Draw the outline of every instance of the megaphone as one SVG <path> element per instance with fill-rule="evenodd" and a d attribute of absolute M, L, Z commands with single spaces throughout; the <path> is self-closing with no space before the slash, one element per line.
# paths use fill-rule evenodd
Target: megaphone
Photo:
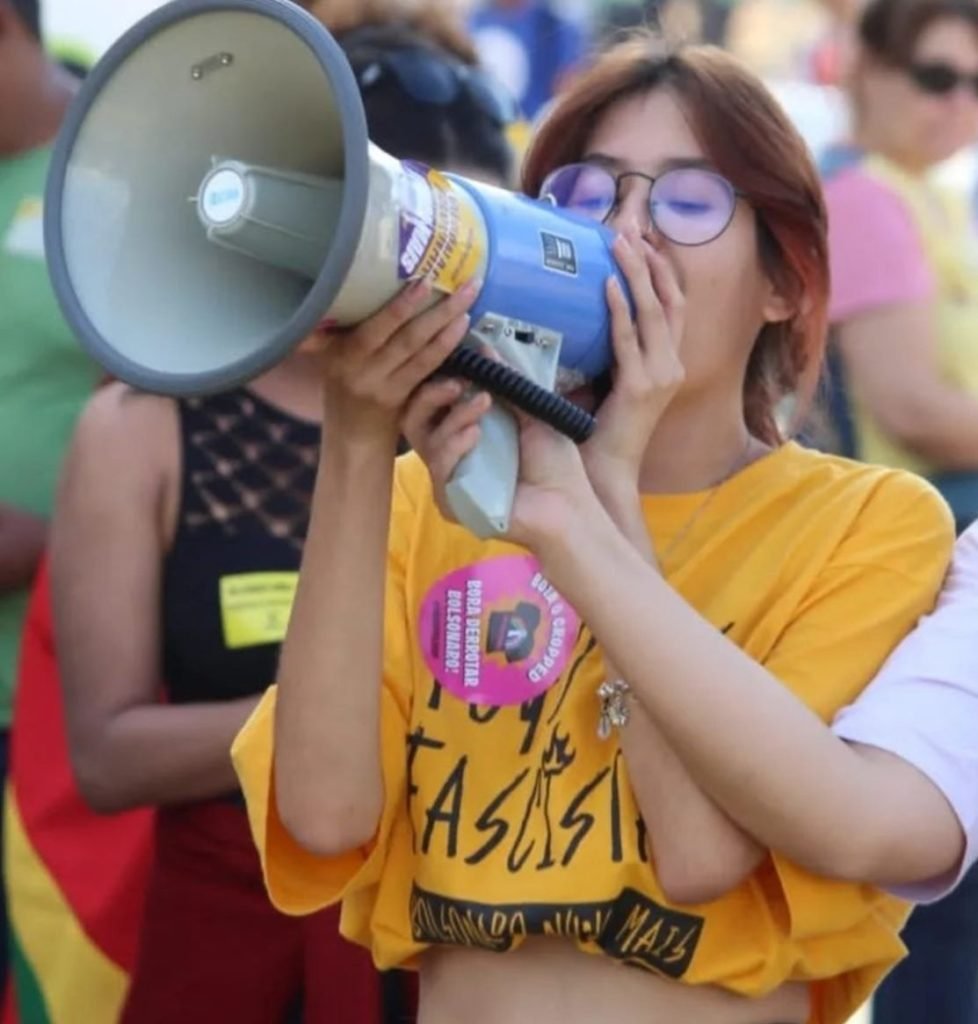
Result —
<path fill-rule="evenodd" d="M 62 309 L 82 344 L 111 374 L 143 390 L 175 396 L 211 393 L 239 385 L 271 368 L 324 321 L 351 326 L 375 313 L 413 279 L 426 276 L 440 293 L 450 293 L 474 276 L 484 281 L 472 311 L 472 333 L 450 360 L 449 367 L 581 441 L 593 427 L 591 416 L 555 393 L 599 375 L 610 364 L 609 320 L 603 283 L 617 270 L 608 229 L 549 204 L 396 159 L 370 143 L 357 83 L 340 47 L 320 22 L 287 0 L 174 0 L 133 26 L 95 66 L 69 111 L 53 155 L 45 204 L 45 234 L 50 272 Z M 461 463 L 449 486 L 449 501 L 461 522 L 482 538 L 506 532 L 518 473 L 518 435 L 513 417 L 497 402 L 485 420 L 479 447 Z M 487 344 L 500 355 L 499 362 L 480 353 Z"/>

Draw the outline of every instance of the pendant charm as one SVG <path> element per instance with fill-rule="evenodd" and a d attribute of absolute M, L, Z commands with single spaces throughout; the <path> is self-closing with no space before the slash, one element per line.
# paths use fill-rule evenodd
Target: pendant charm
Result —
<path fill-rule="evenodd" d="M 598 687 L 597 694 L 600 705 L 597 732 L 598 737 L 603 741 L 609 738 L 613 728 L 622 728 L 627 725 L 630 717 L 630 708 L 627 701 L 631 694 L 630 686 L 623 680 L 619 679 L 614 681 L 605 681 Z"/>

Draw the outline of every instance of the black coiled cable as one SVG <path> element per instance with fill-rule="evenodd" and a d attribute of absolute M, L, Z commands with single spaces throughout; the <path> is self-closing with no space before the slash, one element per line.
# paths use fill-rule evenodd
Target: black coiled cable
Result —
<path fill-rule="evenodd" d="M 546 423 L 578 444 L 587 440 L 595 430 L 596 422 L 591 414 L 563 397 L 538 385 L 510 367 L 487 357 L 471 347 L 459 347 L 446 361 L 438 373 L 459 376 L 475 384 L 532 416 Z"/>

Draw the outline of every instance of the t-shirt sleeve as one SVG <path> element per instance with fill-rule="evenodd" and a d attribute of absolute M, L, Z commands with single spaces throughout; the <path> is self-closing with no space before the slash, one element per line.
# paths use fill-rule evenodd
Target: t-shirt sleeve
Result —
<path fill-rule="evenodd" d="M 946 504 L 927 482 L 904 472 L 886 472 L 867 499 L 846 535 L 812 585 L 796 616 L 784 629 L 764 663 L 772 673 L 829 724 L 839 708 L 854 700 L 872 679 L 894 647 L 934 605 L 951 556 L 954 528 Z M 803 970 L 815 970 L 836 942 L 851 942 L 854 948 L 880 948 L 880 943 L 893 942 L 899 955 L 897 937 L 903 912 L 900 905 L 872 886 L 819 878 L 776 852 L 772 854 L 773 867 L 786 907 L 790 934 L 801 957 Z"/>
<path fill-rule="evenodd" d="M 934 296 L 936 287 L 917 229 L 903 201 L 894 191 L 858 167 L 840 173 L 828 183 L 825 190 L 829 221 L 829 251 L 832 282 L 829 319 L 835 323 L 889 306 L 927 301 Z"/>
<path fill-rule="evenodd" d="M 410 712 L 410 661 L 408 649 L 409 630 L 406 613 L 405 572 L 414 505 L 395 474 L 388 558 L 385 607 L 385 644 L 380 713 L 382 773 L 385 792 L 384 806 L 376 835 L 369 845 L 336 857 L 318 857 L 297 844 L 283 824 L 276 805 L 274 778 L 274 721 L 278 687 L 271 686 L 233 743 L 232 758 L 246 801 L 252 835 L 260 854 L 266 886 L 274 906 L 288 914 L 308 914 L 377 885 L 384 866 L 398 807 L 402 802 L 406 782 L 405 739 Z"/>
<path fill-rule="evenodd" d="M 837 716 L 832 729 L 843 739 L 887 750 L 916 767 L 938 787 L 957 814 L 966 836 L 966 851 L 959 870 L 947 876 L 894 890 L 898 895 L 916 902 L 932 902 L 946 895 L 978 858 L 978 523 L 963 534 L 956 545 L 952 567 L 937 606 L 897 648 L 868 689 Z"/>

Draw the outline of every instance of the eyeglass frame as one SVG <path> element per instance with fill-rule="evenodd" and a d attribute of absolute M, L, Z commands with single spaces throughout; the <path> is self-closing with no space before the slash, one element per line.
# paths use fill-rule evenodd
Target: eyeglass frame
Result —
<path fill-rule="evenodd" d="M 613 202 L 608 211 L 598 222 L 604 225 L 621 205 L 621 182 L 628 178 L 638 178 L 649 183 L 649 195 L 646 203 L 652 225 L 657 231 L 674 244 L 689 248 L 695 248 L 712 243 L 724 234 L 734 219 L 738 200 L 747 198 L 746 193 L 738 189 L 727 178 L 716 171 L 698 164 L 680 165 L 669 168 L 656 177 L 637 170 L 627 170 L 616 173 L 602 163 L 585 160 L 559 166 L 548 174 L 541 185 L 539 198 L 549 201 L 556 209 L 571 209 L 559 206 L 554 196 L 543 194 L 547 184 L 556 174 L 573 167 L 586 167 L 604 172 L 614 182 L 615 190 Z M 652 191 L 657 183 L 675 172 L 695 170 L 720 182 L 726 187 L 732 199 L 729 216 L 723 226 L 716 234 L 701 242 L 690 243 L 678 241 L 662 230 L 656 222 L 652 201 Z"/>

